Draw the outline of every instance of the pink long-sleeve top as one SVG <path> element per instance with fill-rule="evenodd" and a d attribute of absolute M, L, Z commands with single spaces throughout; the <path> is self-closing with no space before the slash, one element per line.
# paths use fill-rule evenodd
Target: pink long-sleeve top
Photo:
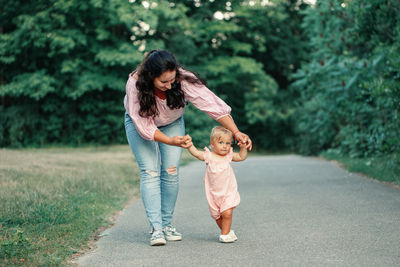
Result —
<path fill-rule="evenodd" d="M 131 75 L 130 75 L 126 85 L 126 94 L 124 100 L 124 105 L 127 112 L 133 121 L 138 132 L 145 139 L 150 140 L 154 140 L 154 136 L 155 132 L 159 126 L 164 126 L 169 124 L 181 117 L 184 113 L 185 108 L 171 109 L 167 106 L 167 99 L 164 100 L 156 96 L 156 103 L 159 113 L 156 117 L 141 117 L 139 114 L 140 105 L 138 97 L 138 90 L 136 86 L 137 80 Z M 181 88 L 184 93 L 185 100 L 189 101 L 199 109 L 207 113 L 212 119 L 217 120 L 225 116 L 230 115 L 231 107 L 218 97 L 204 85 L 196 85 L 183 80 L 181 83 Z M 192 75 L 191 73 L 181 69 L 181 73 Z"/>

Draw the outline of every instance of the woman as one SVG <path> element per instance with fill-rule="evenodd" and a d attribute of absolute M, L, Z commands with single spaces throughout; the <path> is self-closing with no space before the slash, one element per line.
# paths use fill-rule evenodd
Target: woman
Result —
<path fill-rule="evenodd" d="M 161 50 L 154 50 L 149 52 L 136 70 L 130 74 L 127 83 L 124 104 L 126 110 L 125 117 L 125 126 L 128 141 L 140 169 L 140 189 L 144 206 L 152 231 L 152 235 L 150 239 L 150 245 L 165 245 L 167 241 L 178 241 L 182 239 L 182 235 L 172 227 L 173 214 L 178 192 L 179 172 L 179 165 L 182 149 L 190 145 L 190 137 L 186 136 L 183 117 L 185 106 L 185 101 L 189 101 L 232 132 L 236 140 L 245 143 L 247 148 L 251 150 L 252 142 L 247 135 L 239 131 L 230 114 L 231 108 L 206 87 L 202 81 L 194 74 L 180 67 L 173 55 L 167 51 Z"/>

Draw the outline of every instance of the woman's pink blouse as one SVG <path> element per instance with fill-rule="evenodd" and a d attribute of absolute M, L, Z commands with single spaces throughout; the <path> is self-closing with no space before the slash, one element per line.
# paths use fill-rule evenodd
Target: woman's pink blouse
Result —
<path fill-rule="evenodd" d="M 138 132 L 145 139 L 150 140 L 154 140 L 154 134 L 158 127 L 167 125 L 173 122 L 182 116 L 185 108 L 171 109 L 167 106 L 167 101 L 156 97 L 156 102 L 159 113 L 159 115 L 153 118 L 149 117 L 140 117 L 139 112 L 140 106 L 138 98 L 138 91 L 136 87 L 136 80 L 130 75 L 126 85 L 126 94 L 124 100 L 124 105 L 127 112 L 133 121 Z M 230 115 L 231 109 L 225 102 L 218 97 L 204 85 L 197 85 L 191 84 L 185 81 L 181 81 L 181 87 L 184 93 L 185 99 L 189 101 L 199 109 L 207 113 L 212 119 L 217 120 L 225 116 Z M 181 69 L 181 72 L 187 74 L 189 73 Z"/>

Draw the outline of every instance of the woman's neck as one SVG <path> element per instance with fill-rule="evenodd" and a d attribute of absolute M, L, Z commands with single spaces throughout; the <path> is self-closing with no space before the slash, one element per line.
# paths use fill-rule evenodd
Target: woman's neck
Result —
<path fill-rule="evenodd" d="M 164 91 L 162 91 L 156 88 L 154 88 L 154 92 L 156 96 L 163 100 L 167 99 L 166 98 L 166 92 Z"/>

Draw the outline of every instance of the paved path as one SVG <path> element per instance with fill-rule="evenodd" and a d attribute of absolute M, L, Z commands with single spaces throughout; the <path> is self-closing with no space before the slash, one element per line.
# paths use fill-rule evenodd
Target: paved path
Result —
<path fill-rule="evenodd" d="M 400 266 L 400 190 L 345 171 L 332 163 L 319 159 L 289 155 L 287 156 L 270 156 L 250 157 L 245 162 L 233 163 L 241 196 L 241 204 L 234 212 L 233 227 L 239 239 L 234 244 L 222 244 L 218 242 L 218 228 L 209 215 L 204 193 L 202 180 L 205 168 L 202 162 L 196 161 L 181 169 L 181 185 L 175 215 L 175 225 L 184 236 L 184 240 L 179 242 L 168 242 L 166 246 L 158 247 L 149 247 L 148 228 L 142 203 L 138 200 L 125 210 L 113 227 L 104 232 L 104 236 L 97 242 L 98 248 L 78 259 L 78 264 L 84 266 L 265 266 Z"/>

